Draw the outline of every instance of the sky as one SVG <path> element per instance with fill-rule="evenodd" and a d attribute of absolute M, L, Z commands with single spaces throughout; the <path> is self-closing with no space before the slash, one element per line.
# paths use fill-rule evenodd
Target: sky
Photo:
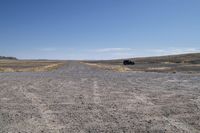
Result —
<path fill-rule="evenodd" d="M 14 56 L 21 59 L 110 59 L 135 57 L 152 56 L 200 52 L 200 0 L 0 0 L 0 55 L 7 56 Z"/>

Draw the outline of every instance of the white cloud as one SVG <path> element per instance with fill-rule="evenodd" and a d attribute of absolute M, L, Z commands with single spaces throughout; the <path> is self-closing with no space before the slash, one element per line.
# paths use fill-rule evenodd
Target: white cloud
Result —
<path fill-rule="evenodd" d="M 88 57 L 88 59 L 110 59 L 125 58 L 133 57 L 135 52 L 135 49 L 131 48 L 116 47 L 112 47 L 110 48 L 105 48 L 95 49 L 85 50 L 85 52 L 87 55 L 91 55 L 93 55 L 89 57 L 89 56 Z"/>
<path fill-rule="evenodd" d="M 150 52 L 157 55 L 164 55 L 179 54 L 192 53 L 196 53 L 200 52 L 200 49 L 192 48 L 171 48 L 167 49 L 150 49 L 149 52 Z"/>
<path fill-rule="evenodd" d="M 101 49 L 97 49 L 93 51 L 101 53 L 108 52 L 116 52 L 129 51 L 134 50 L 131 48 L 105 48 Z"/>
<path fill-rule="evenodd" d="M 110 59 L 129 58 L 143 57 L 154 56 L 171 55 L 175 54 L 194 53 L 200 52 L 200 49 L 196 48 L 165 48 L 161 49 L 155 48 L 156 49 L 140 48 L 122 48 L 124 47 L 119 48 L 115 47 L 111 48 L 91 49 L 81 49 L 83 50 L 77 49 L 62 49 L 50 47 L 49 48 L 45 48 L 37 50 L 40 54 L 40 56 L 42 52 L 42 57 L 45 58 L 45 57 L 48 58 L 55 59 L 53 58 L 66 59 Z"/>
<path fill-rule="evenodd" d="M 175 48 L 157 49 L 142 49 L 124 48 L 105 48 L 101 49 L 95 49 L 87 51 L 86 50 L 87 59 L 111 59 L 128 58 L 144 57 L 155 56 L 171 55 L 178 54 L 192 53 L 196 53 L 200 52 L 200 49 L 194 48 Z M 88 56 L 91 55 L 93 56 Z"/>

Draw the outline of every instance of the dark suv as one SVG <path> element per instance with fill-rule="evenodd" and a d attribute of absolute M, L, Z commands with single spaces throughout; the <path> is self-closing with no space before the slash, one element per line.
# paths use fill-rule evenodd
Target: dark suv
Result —
<path fill-rule="evenodd" d="M 125 65 L 135 65 L 135 62 L 130 60 L 124 60 L 123 63 Z"/>

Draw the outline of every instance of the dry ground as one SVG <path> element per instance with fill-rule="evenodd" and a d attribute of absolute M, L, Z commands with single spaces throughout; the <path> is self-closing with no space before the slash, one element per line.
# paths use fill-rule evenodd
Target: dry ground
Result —
<path fill-rule="evenodd" d="M 192 74 L 200 73 L 200 64 L 178 63 L 179 64 L 175 63 L 138 63 L 134 65 L 123 65 L 123 61 L 113 62 L 109 63 L 108 61 L 104 62 L 100 61 L 85 61 L 81 63 L 83 63 L 91 66 L 100 68 L 106 70 L 111 70 L 121 72 L 135 71 L 148 72 L 152 72 L 169 73 L 174 73 L 178 72 L 185 73 L 194 73 Z"/>
<path fill-rule="evenodd" d="M 63 62 L 61 61 L 40 61 L 34 60 L 36 61 L 30 60 L 0 60 L 0 72 L 33 72 L 48 71 L 59 68 L 59 67 L 63 65 Z"/>
<path fill-rule="evenodd" d="M 47 133 L 95 133 L 99 132 L 116 133 L 146 133 L 200 133 L 200 75 L 176 73 L 177 74 L 165 73 L 128 72 L 120 72 L 104 70 L 77 62 L 70 61 L 57 70 L 46 72 L 42 72 L 0 73 L 0 133 Z"/>

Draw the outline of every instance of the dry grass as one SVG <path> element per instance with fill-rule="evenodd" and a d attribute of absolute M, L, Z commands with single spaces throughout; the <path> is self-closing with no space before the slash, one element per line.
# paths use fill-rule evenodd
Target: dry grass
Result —
<path fill-rule="evenodd" d="M 121 65 L 117 65 L 105 64 L 97 63 L 99 64 L 95 63 L 84 63 L 84 64 L 95 67 L 100 68 L 106 70 L 111 70 L 119 72 L 135 71 L 139 71 L 152 72 L 169 72 L 169 71 L 173 72 L 173 69 L 169 67 L 154 67 L 138 68 L 129 68 L 125 66 Z"/>
<path fill-rule="evenodd" d="M 87 63 L 84 62 L 84 64 L 91 66 L 100 68 L 106 70 L 111 70 L 119 72 L 123 72 L 130 71 L 132 70 L 128 68 L 123 66 L 117 65 L 109 65 L 101 64 Z"/>
<path fill-rule="evenodd" d="M 50 71 L 56 69 L 60 67 L 64 64 L 64 62 L 58 61 L 21 61 L 5 60 L 1 60 L 0 63 L 0 72 L 35 72 Z"/>
<path fill-rule="evenodd" d="M 152 70 L 154 71 L 159 70 L 157 71 L 161 70 L 159 71 L 166 70 L 171 70 L 171 68 L 169 67 L 150 67 L 146 69 L 149 70 L 151 71 Z"/>

